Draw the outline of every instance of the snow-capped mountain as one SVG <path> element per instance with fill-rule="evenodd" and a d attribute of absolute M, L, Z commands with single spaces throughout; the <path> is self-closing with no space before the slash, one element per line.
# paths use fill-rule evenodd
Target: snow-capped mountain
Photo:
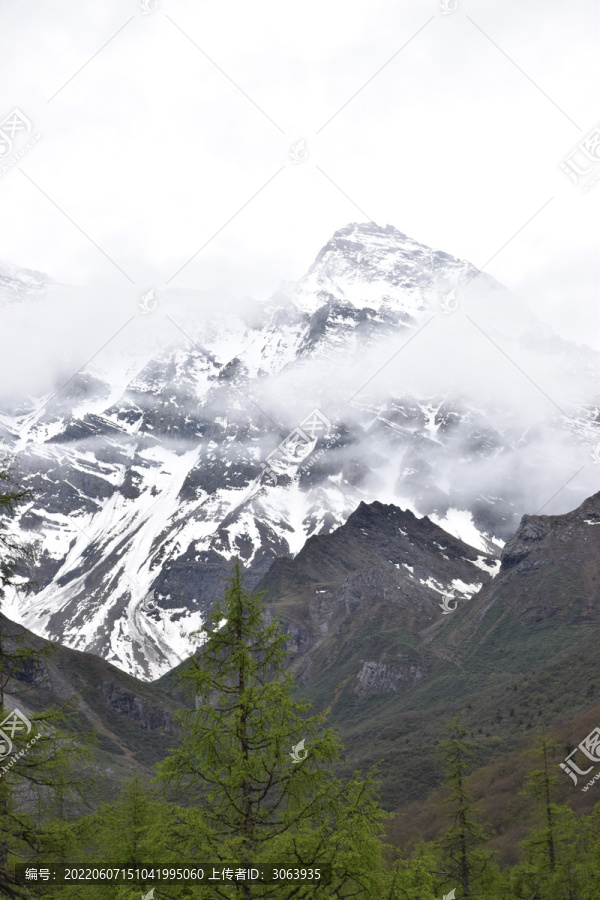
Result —
<path fill-rule="evenodd" d="M 570 489 L 579 500 L 593 492 L 596 471 L 591 450 L 599 441 L 598 354 L 555 336 L 500 285 L 468 263 L 420 244 L 388 225 L 352 224 L 336 232 L 299 283 L 284 283 L 264 304 L 207 303 L 201 292 L 157 289 L 143 299 L 135 323 L 74 377 L 61 377 L 41 395 L 26 398 L 6 389 L 0 431 L 5 447 L 15 454 L 18 477 L 37 495 L 17 524 L 25 536 L 39 544 L 38 592 L 25 599 L 7 595 L 3 611 L 39 634 L 97 654 L 140 677 L 154 678 L 178 663 L 199 641 L 189 633 L 201 627 L 206 611 L 220 594 L 233 557 L 239 556 L 247 567 L 249 585 L 256 585 L 278 556 L 295 556 L 311 535 L 328 533 L 344 522 L 361 501 L 393 503 L 431 520 L 480 551 L 497 555 L 523 514 L 544 505 L 578 467 L 583 473 Z M 31 303 L 33 273 L 4 266 L 0 294 L 13 305 Z M 44 278 L 35 274 L 36 290 L 43 291 Z"/>

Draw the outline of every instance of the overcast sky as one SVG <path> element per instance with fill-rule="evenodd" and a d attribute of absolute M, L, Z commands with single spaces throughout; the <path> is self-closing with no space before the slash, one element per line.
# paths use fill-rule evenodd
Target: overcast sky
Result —
<path fill-rule="evenodd" d="M 0 159 L 0 259 L 47 272 L 58 280 L 136 296 L 150 286 L 218 288 L 239 297 L 268 298 L 282 279 L 299 279 L 333 231 L 352 221 L 388 222 L 418 240 L 471 261 L 508 286 L 563 335 L 600 348 L 598 316 L 598 225 L 600 180 L 586 191 L 573 185 L 559 165 L 600 121 L 598 70 L 598 4 L 594 1 L 443 0 L 452 11 L 444 12 L 438 0 L 306 0 L 302 2 L 222 0 L 51 0 L 6 0 L 0 7 L 0 120 L 17 108 L 31 121 L 31 132 L 15 135 L 14 152 L 41 135 L 3 175 Z"/>

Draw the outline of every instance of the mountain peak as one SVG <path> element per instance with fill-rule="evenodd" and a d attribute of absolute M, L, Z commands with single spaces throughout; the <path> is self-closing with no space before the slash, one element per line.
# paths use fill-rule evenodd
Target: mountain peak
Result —
<path fill-rule="evenodd" d="M 382 237 L 407 239 L 407 235 L 402 232 L 390 223 L 382 227 L 374 222 L 369 221 L 367 222 L 353 222 L 335 231 L 332 237 L 331 242 L 337 238 L 350 238 L 354 236 L 358 238 L 362 236 L 368 239 L 371 236 L 377 238 Z"/>
<path fill-rule="evenodd" d="M 501 557 L 503 570 L 518 566 L 525 571 L 539 567 L 538 557 L 555 546 L 571 545 L 570 553 L 555 553 L 556 558 L 574 559 L 579 561 L 578 577 L 582 575 L 583 562 L 590 553 L 593 558 L 598 557 L 589 547 L 597 544 L 600 536 L 600 531 L 592 526 L 600 526 L 600 491 L 587 498 L 578 508 L 568 513 L 559 515 L 523 515 L 517 533 L 509 540 L 503 549 Z"/>
<path fill-rule="evenodd" d="M 426 308 L 424 292 L 432 289 L 434 281 L 440 278 L 453 284 L 477 271 L 471 264 L 412 239 L 392 225 L 380 226 L 373 222 L 355 222 L 338 229 L 320 251 L 310 269 L 297 284 L 294 293 L 294 304 L 304 312 L 313 313 L 324 304 L 333 302 L 345 307 L 397 312 L 417 318 Z"/>

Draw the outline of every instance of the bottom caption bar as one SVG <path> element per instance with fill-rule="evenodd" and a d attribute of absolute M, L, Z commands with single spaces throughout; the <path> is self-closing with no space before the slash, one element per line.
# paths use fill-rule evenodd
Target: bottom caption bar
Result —
<path fill-rule="evenodd" d="M 233 864 L 226 866 L 222 863 L 204 863 L 186 867 L 176 867 L 165 865 L 147 865 L 136 867 L 67 865 L 33 866 L 19 863 L 15 867 L 15 880 L 20 884 L 30 884 L 34 882 L 64 884 L 104 884 L 109 882 L 119 884 L 129 883 L 136 884 L 201 883 L 232 883 L 239 882 L 331 884 L 331 866 L 313 867 L 294 867 L 272 864 L 245 865 Z"/>

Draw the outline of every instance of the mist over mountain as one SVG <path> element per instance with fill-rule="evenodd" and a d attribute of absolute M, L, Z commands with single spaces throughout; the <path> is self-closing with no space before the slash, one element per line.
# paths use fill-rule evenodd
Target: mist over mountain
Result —
<path fill-rule="evenodd" d="M 526 512 L 566 512 L 597 490 L 600 432 L 599 361 L 595 350 L 561 339 L 503 287 L 468 263 L 414 241 L 393 227 L 354 223 L 336 232 L 298 283 L 282 283 L 268 300 L 241 302 L 201 291 L 148 289 L 135 309 L 123 308 L 124 325 L 104 337 L 101 299 L 94 290 L 62 287 L 37 274 L 4 264 L 0 274 L 2 329 L 14 336 L 3 360 L 0 432 L 5 449 L 15 454 L 16 476 L 36 494 L 18 522 L 23 536 L 38 545 L 37 592 L 25 600 L 7 595 L 4 612 L 40 635 L 96 654 L 139 678 L 152 679 L 168 671 L 198 646 L 189 633 L 200 627 L 237 555 L 246 567 L 248 586 L 258 585 L 276 559 L 296 557 L 311 537 L 333 533 L 363 503 L 393 504 L 428 520 L 487 558 L 497 557 Z M 95 349 L 73 366 L 76 347 Z M 31 361 L 28 377 L 20 379 L 24 358 Z"/>

